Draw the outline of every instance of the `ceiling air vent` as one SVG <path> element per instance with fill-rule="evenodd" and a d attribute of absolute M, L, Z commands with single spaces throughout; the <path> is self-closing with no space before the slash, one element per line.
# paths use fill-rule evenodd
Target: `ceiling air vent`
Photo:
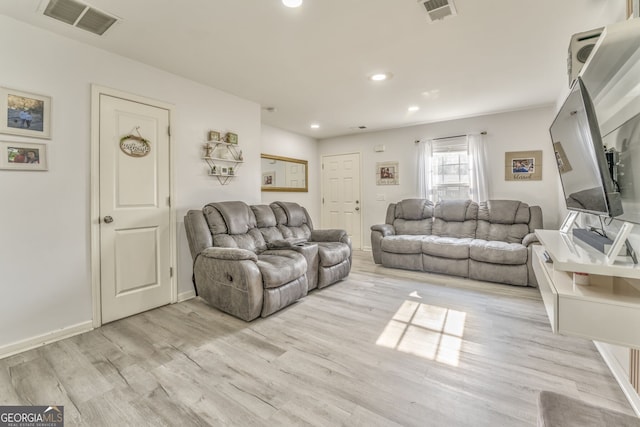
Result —
<path fill-rule="evenodd" d="M 432 22 L 436 20 L 441 20 L 448 16 L 454 16 L 458 14 L 452 0 L 418 0 L 418 2 L 422 4 L 426 10 L 429 20 Z"/>
<path fill-rule="evenodd" d="M 43 14 L 50 17 L 76 27 L 93 33 L 98 35 L 102 35 L 114 24 L 118 21 L 118 18 L 98 10 L 84 3 L 74 0 L 49 0 Z"/>

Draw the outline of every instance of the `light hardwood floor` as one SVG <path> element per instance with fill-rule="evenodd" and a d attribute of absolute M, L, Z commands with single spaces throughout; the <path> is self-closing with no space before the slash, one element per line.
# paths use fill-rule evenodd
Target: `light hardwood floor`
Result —
<path fill-rule="evenodd" d="M 634 413 L 591 341 L 552 335 L 538 290 L 385 268 L 373 265 L 370 252 L 355 252 L 353 271 L 347 280 L 311 294 L 294 305 L 271 316 L 248 324 L 219 312 L 198 299 L 164 307 L 103 326 L 94 331 L 0 360 L 0 405 L 31 404 L 65 406 L 66 425 L 105 426 L 192 425 L 276 426 L 280 425 L 359 426 L 534 426 L 536 422 L 536 397 L 541 389 L 553 390 L 630 414 Z"/>

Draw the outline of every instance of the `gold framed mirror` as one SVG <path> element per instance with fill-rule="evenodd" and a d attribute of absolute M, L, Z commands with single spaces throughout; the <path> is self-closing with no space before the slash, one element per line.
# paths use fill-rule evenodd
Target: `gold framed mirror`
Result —
<path fill-rule="evenodd" d="M 265 154 L 261 154 L 261 191 L 286 192 L 308 192 L 308 161 L 304 160 L 279 156 Z"/>

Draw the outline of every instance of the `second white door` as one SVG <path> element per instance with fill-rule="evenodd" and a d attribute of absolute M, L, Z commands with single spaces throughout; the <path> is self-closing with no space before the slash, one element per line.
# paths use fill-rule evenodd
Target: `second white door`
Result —
<path fill-rule="evenodd" d="M 322 227 L 345 229 L 351 238 L 353 249 L 362 249 L 360 178 L 360 157 L 359 153 L 323 156 L 322 161 Z"/>

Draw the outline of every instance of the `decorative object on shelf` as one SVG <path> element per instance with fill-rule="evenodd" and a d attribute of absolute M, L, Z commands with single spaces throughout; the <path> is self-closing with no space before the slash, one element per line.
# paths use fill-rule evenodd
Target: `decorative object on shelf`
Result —
<path fill-rule="evenodd" d="M 0 169 L 17 170 L 42 171 L 48 170 L 47 153 L 47 145 L 42 143 L 3 142 L 0 142 Z"/>
<path fill-rule="evenodd" d="M 561 141 L 553 143 L 554 150 L 559 172 L 562 174 L 566 173 L 572 170 L 572 167 L 568 159 L 562 146 Z"/>
<path fill-rule="evenodd" d="M 590 282 L 590 277 L 588 273 L 578 272 L 573 272 L 573 285 L 585 286 L 589 286 Z"/>
<path fill-rule="evenodd" d="M 399 164 L 396 160 L 392 162 L 380 162 L 376 163 L 376 185 L 399 185 Z"/>
<path fill-rule="evenodd" d="M 211 144 L 207 142 L 204 146 L 205 153 L 204 156 L 206 158 L 211 158 L 212 156 L 213 148 L 214 148 Z"/>
<path fill-rule="evenodd" d="M 208 136 L 208 141 L 216 142 L 220 141 L 220 132 L 216 131 L 209 131 Z"/>
<path fill-rule="evenodd" d="M 505 153 L 505 180 L 510 181 L 523 181 L 542 180 L 542 153 L 541 149 L 536 151 L 508 152 Z"/>
<path fill-rule="evenodd" d="M 242 150 L 239 150 L 238 156 L 238 160 L 243 161 L 243 154 Z"/>
<path fill-rule="evenodd" d="M 51 139 L 51 97 L 24 92 L 0 87 L 0 110 L 5 112 L 6 121 L 0 119 L 0 133 L 34 137 L 36 138 Z"/>
<path fill-rule="evenodd" d="M 238 144 L 238 135 L 234 133 L 230 132 L 229 131 L 226 135 L 225 140 L 227 143 L 232 144 Z"/>
<path fill-rule="evenodd" d="M 234 169 L 233 167 L 229 167 L 228 170 L 228 175 L 233 176 L 234 174 Z"/>
<path fill-rule="evenodd" d="M 229 175 L 229 168 L 224 166 L 220 168 L 220 174 L 223 175 Z"/>
<path fill-rule="evenodd" d="M 138 158 L 143 157 L 149 154 L 151 150 L 150 142 L 146 139 L 141 136 L 139 132 L 139 126 L 136 126 L 134 130 L 138 135 L 129 134 L 122 137 L 120 139 L 119 145 L 122 152 L 129 156 Z"/>
<path fill-rule="evenodd" d="M 218 173 L 218 169 L 217 164 L 216 166 L 215 164 L 211 166 L 210 174 L 213 175 L 217 175 Z"/>

